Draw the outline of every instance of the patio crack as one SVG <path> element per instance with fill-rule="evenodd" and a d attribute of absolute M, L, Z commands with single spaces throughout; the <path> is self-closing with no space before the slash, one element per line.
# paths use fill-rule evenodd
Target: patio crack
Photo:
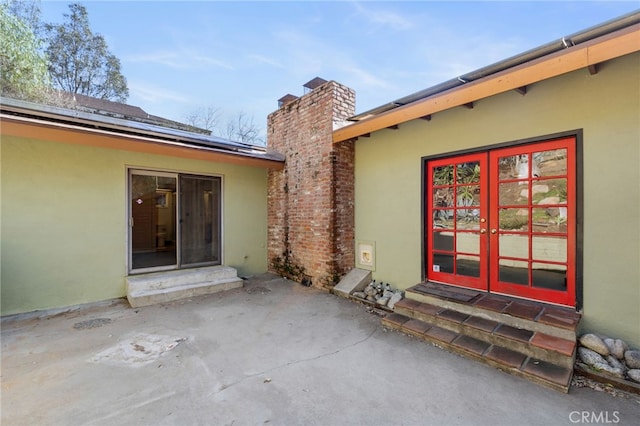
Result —
<path fill-rule="evenodd" d="M 304 363 L 335 355 L 341 352 L 359 345 L 369 340 L 378 330 L 378 328 L 374 328 L 368 335 L 361 339 L 352 343 L 332 351 L 320 354 L 312 357 L 289 361 L 289 362 L 270 368 L 254 374 L 247 375 L 236 381 L 229 384 L 224 385 L 219 389 L 213 392 L 212 395 L 216 395 L 247 380 L 275 371 L 280 370 L 295 365 Z"/>

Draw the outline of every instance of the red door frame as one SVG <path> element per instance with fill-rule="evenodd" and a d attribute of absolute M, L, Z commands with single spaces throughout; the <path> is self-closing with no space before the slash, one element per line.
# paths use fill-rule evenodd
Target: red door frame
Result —
<path fill-rule="evenodd" d="M 432 159 L 425 162 L 425 255 L 425 279 L 447 284 L 569 306 L 576 306 L 577 253 L 577 202 L 576 137 L 572 135 L 542 142 L 538 141 L 504 148 L 496 148 L 474 153 L 448 156 L 444 158 Z M 529 285 L 512 284 L 500 281 L 498 272 L 500 235 L 505 234 L 499 229 L 498 184 L 497 159 L 504 156 L 538 152 L 560 148 L 567 149 L 567 233 L 567 255 L 566 262 L 557 262 L 566 265 L 566 291 L 537 288 L 531 286 L 532 264 L 535 260 L 531 257 L 533 236 L 542 234 L 533 232 L 531 228 L 525 233 L 528 237 L 529 251 Z M 448 233 L 456 236 L 458 231 L 480 235 L 480 278 L 470 277 L 440 271 L 434 268 L 433 255 L 440 252 L 453 256 L 454 269 L 458 251 L 455 237 L 451 251 L 443 252 L 434 247 L 434 235 L 441 231 L 434 225 L 434 212 L 444 209 L 440 207 L 434 207 L 434 190 L 448 186 L 455 188 L 457 184 L 447 185 L 434 185 L 433 178 L 434 168 L 474 161 L 479 161 L 481 173 L 480 186 L 480 221 L 485 218 L 486 222 L 480 222 L 477 230 L 470 231 L 466 230 L 446 229 Z M 529 188 L 536 178 L 529 178 Z M 453 207 L 455 223 L 457 205 Z M 532 205 L 525 207 L 531 211 Z"/>

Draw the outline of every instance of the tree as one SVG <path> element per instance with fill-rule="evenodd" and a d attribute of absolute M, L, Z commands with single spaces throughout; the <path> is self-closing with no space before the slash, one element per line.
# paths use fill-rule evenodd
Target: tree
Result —
<path fill-rule="evenodd" d="M 221 114 L 220 109 L 212 106 L 199 108 L 193 111 L 185 117 L 185 122 L 192 126 L 197 127 L 208 130 L 212 132 L 218 127 L 219 122 Z"/>
<path fill-rule="evenodd" d="M 118 102 L 126 102 L 129 94 L 126 79 L 121 73 L 119 59 L 109 51 L 104 37 L 99 34 L 93 34 L 89 26 L 88 14 L 85 7 L 78 3 L 69 5 L 70 14 L 64 14 L 65 21 L 62 25 L 46 24 L 45 28 L 48 34 L 48 46 L 46 50 L 49 60 L 49 70 L 54 86 L 65 91 Z"/>
<path fill-rule="evenodd" d="M 234 118 L 228 120 L 226 130 L 226 138 L 228 139 L 245 143 L 256 144 L 264 144 L 259 135 L 259 130 L 254 123 L 252 117 L 247 118 L 244 112 L 240 111 Z"/>
<path fill-rule="evenodd" d="M 185 122 L 192 126 L 202 128 L 210 131 L 215 135 L 234 141 L 257 145 L 264 145 L 264 140 L 260 138 L 260 129 L 255 125 L 252 117 L 248 119 L 244 112 L 240 112 L 234 117 L 227 121 L 226 127 L 222 128 L 220 123 L 223 112 L 218 108 L 211 106 L 200 108 L 192 112 L 185 117 Z"/>
<path fill-rule="evenodd" d="M 43 100 L 50 85 L 46 58 L 41 52 L 41 43 L 30 26 L 15 15 L 10 12 L 10 3 L 3 2 L 0 6 L 0 87 L 2 96 L 35 101 Z"/>
<path fill-rule="evenodd" d="M 42 26 L 40 4 L 40 0 L 3 0 L 3 2 L 6 6 L 9 13 L 16 17 L 30 27 L 37 39 L 42 39 Z"/>

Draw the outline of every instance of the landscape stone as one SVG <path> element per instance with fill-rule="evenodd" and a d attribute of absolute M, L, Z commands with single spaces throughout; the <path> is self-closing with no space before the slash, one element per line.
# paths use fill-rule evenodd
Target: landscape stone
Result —
<path fill-rule="evenodd" d="M 623 371 L 626 369 L 625 365 L 621 362 L 614 356 L 609 354 L 606 358 L 606 359 L 608 363 L 611 367 L 619 369 Z"/>
<path fill-rule="evenodd" d="M 606 364 L 608 365 L 606 361 L 601 355 L 594 351 L 585 347 L 579 347 L 578 350 L 578 354 L 581 360 L 586 364 L 591 366 L 595 366 L 597 364 Z"/>
<path fill-rule="evenodd" d="M 603 356 L 606 356 L 610 354 L 609 349 L 602 339 L 596 335 L 591 333 L 587 333 L 580 337 L 580 343 L 585 347 Z"/>
<path fill-rule="evenodd" d="M 597 363 L 593 365 L 592 366 L 592 367 L 600 372 L 604 373 L 609 374 L 618 378 L 624 378 L 624 372 L 622 369 L 618 368 L 611 367 L 610 365 L 605 362 L 606 363 Z"/>
<path fill-rule="evenodd" d="M 401 300 L 402 300 L 402 293 L 398 291 L 399 292 L 394 293 L 390 299 L 388 305 L 389 308 L 394 309 L 395 304 Z"/>
<path fill-rule="evenodd" d="M 560 202 L 560 198 L 558 197 L 548 197 L 541 200 L 540 200 L 538 204 L 544 205 L 545 204 L 557 204 Z"/>
<path fill-rule="evenodd" d="M 389 297 L 380 297 L 376 302 L 377 305 L 382 306 L 386 306 L 390 299 Z"/>
<path fill-rule="evenodd" d="M 627 376 L 632 380 L 636 382 L 640 383 L 640 369 L 632 369 L 627 371 Z"/>
<path fill-rule="evenodd" d="M 627 350 L 624 355 L 624 357 L 626 364 L 629 369 L 640 369 L 640 350 Z"/>
<path fill-rule="evenodd" d="M 540 193 L 548 193 L 549 191 L 549 186 L 547 185 L 543 185 L 539 184 L 537 185 L 533 185 L 532 188 L 532 194 L 534 195 Z"/>
<path fill-rule="evenodd" d="M 603 340 L 609 349 L 610 353 L 615 357 L 620 360 L 624 358 L 624 353 L 626 349 L 625 346 L 627 345 L 620 339 L 615 339 L 607 338 Z"/>

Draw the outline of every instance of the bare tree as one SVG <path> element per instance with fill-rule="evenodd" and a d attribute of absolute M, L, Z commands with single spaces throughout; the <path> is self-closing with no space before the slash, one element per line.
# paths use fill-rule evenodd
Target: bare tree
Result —
<path fill-rule="evenodd" d="M 264 143 L 259 136 L 259 128 L 254 124 L 253 117 L 247 117 L 245 113 L 242 111 L 237 114 L 237 116 L 228 120 L 226 130 L 226 138 L 228 139 L 251 144 L 258 144 L 263 145 Z"/>
<path fill-rule="evenodd" d="M 256 145 L 265 145 L 264 140 L 260 138 L 260 130 L 255 124 L 252 117 L 248 117 L 244 112 L 240 112 L 234 117 L 228 120 L 224 129 L 221 123 L 223 112 L 220 108 L 210 106 L 208 107 L 202 107 L 191 112 L 185 118 L 185 123 L 190 125 L 211 131 L 213 134 L 233 141 Z"/>
<path fill-rule="evenodd" d="M 194 110 L 185 117 L 186 124 L 196 127 L 208 130 L 212 132 L 219 126 L 220 119 L 222 114 L 220 109 L 212 106 L 204 107 Z"/>

